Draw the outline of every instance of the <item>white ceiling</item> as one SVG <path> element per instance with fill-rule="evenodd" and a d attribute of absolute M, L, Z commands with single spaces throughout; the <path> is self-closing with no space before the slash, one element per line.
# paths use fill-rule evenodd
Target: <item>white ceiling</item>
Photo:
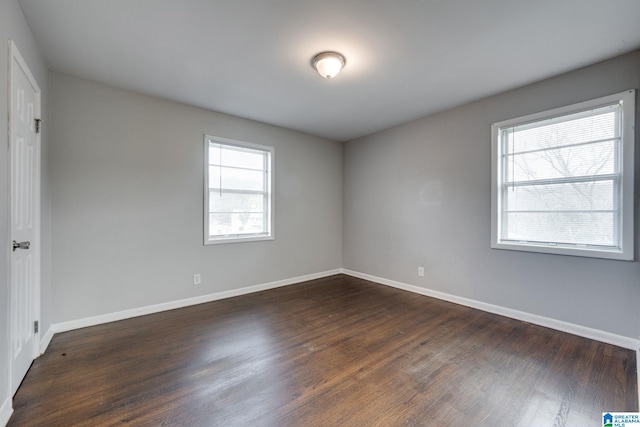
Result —
<path fill-rule="evenodd" d="M 640 48 L 640 0 L 20 0 L 24 13 L 50 69 L 104 83 L 205 108 L 265 122 L 340 141 L 345 141 Z M 310 66 L 311 57 L 324 50 L 340 51 L 348 61 L 342 73 L 333 80 L 322 79 Z"/>

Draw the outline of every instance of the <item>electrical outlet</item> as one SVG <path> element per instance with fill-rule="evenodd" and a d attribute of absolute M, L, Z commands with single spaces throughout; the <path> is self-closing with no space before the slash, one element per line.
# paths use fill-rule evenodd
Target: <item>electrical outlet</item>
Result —
<path fill-rule="evenodd" d="M 423 277 L 424 277 L 425 273 L 424 272 L 424 267 L 418 267 L 418 276 Z"/>
<path fill-rule="evenodd" d="M 193 284 L 196 285 L 200 285 L 201 283 L 201 275 L 199 274 L 194 274 L 193 277 Z"/>

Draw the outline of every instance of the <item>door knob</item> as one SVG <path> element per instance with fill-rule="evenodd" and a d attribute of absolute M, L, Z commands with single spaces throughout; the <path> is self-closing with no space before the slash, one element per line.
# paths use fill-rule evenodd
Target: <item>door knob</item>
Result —
<path fill-rule="evenodd" d="M 26 241 L 22 242 L 19 243 L 14 240 L 13 241 L 13 251 L 15 251 L 17 249 L 24 249 L 26 250 L 30 248 L 30 241 Z"/>

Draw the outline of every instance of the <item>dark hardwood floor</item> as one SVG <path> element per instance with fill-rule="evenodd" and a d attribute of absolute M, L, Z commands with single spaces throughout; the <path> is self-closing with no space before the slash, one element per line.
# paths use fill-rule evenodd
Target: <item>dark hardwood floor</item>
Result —
<path fill-rule="evenodd" d="M 46 353 L 35 361 L 15 397 L 10 426 L 93 426 L 129 424 L 139 426 L 577 426 L 601 426 L 602 411 L 638 411 L 636 352 L 342 275 L 286 287 L 55 335 Z"/>

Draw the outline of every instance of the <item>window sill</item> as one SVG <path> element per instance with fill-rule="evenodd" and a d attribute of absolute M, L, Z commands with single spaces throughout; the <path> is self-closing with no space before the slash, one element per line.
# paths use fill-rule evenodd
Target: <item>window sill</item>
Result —
<path fill-rule="evenodd" d="M 254 242 L 259 241 L 263 241 L 274 240 L 274 236 L 254 236 L 250 237 L 240 237 L 218 238 L 205 240 L 204 245 L 212 245 L 232 243 Z"/>
<path fill-rule="evenodd" d="M 516 251 L 561 255 L 583 257 L 606 259 L 629 261 L 634 261 L 634 254 L 625 253 L 624 250 L 610 250 L 585 247 L 578 247 L 529 243 L 503 242 L 492 242 L 491 247 L 493 249 L 511 250 Z"/>

